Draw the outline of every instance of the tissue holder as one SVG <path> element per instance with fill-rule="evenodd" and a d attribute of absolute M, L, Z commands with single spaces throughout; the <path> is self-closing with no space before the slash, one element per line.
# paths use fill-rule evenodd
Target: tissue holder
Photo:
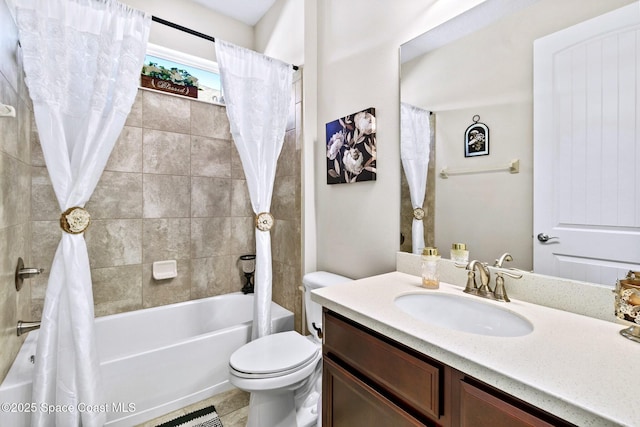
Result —
<path fill-rule="evenodd" d="M 167 260 L 163 261 L 158 261 L 153 263 L 153 270 L 152 275 L 155 280 L 163 280 L 177 277 L 177 264 L 176 260 Z"/>

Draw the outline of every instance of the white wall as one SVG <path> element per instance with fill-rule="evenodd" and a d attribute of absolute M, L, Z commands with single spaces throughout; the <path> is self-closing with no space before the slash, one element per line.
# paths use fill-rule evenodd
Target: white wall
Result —
<path fill-rule="evenodd" d="M 304 144 L 312 144 L 315 155 L 315 179 L 317 226 L 317 268 L 357 278 L 395 270 L 395 253 L 399 249 L 400 175 L 399 142 L 399 65 L 398 49 L 401 44 L 482 1 L 472 0 L 449 2 L 430 0 L 409 0 L 400 2 L 393 0 L 318 0 L 317 16 L 318 30 L 318 77 L 317 131 L 314 139 L 306 139 Z M 369 107 L 375 107 L 377 120 L 377 181 L 327 186 L 325 164 L 325 123 Z"/>
<path fill-rule="evenodd" d="M 304 13 L 306 2 L 298 0 L 277 0 L 261 20 L 255 25 L 254 46 L 255 50 L 264 54 L 295 65 L 301 65 L 305 62 Z"/>
<path fill-rule="evenodd" d="M 303 216 L 302 220 L 303 252 L 303 273 L 317 270 L 317 229 L 315 180 L 315 170 L 318 164 L 315 160 L 315 147 L 317 143 L 318 71 L 318 24 L 316 16 L 318 7 L 318 0 L 305 0 L 304 21 L 304 45 L 305 59 L 303 73 L 303 116 L 302 177 L 303 190 L 302 195 L 302 208 Z"/>
<path fill-rule="evenodd" d="M 189 0 L 158 1 L 150 0 L 120 0 L 137 9 L 145 11 L 157 17 L 183 26 L 213 37 L 222 39 L 243 47 L 254 49 L 254 28 L 234 19 L 219 14 L 215 12 Z M 211 60 L 215 60 L 215 45 L 211 42 L 158 23 L 153 21 L 149 38 L 149 42 L 185 53 Z"/>

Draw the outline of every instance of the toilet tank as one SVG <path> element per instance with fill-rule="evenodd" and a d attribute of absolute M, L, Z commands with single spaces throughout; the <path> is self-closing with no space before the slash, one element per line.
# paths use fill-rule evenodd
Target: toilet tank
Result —
<path fill-rule="evenodd" d="M 317 331 L 313 326 L 314 322 L 317 328 L 322 328 L 322 306 L 316 303 L 311 300 L 311 291 L 317 289 L 347 282 L 352 280 L 347 277 L 323 271 L 307 273 L 303 276 L 304 296 L 305 307 L 307 323 L 307 328 L 314 338 L 320 342 L 322 341 L 318 336 Z"/>

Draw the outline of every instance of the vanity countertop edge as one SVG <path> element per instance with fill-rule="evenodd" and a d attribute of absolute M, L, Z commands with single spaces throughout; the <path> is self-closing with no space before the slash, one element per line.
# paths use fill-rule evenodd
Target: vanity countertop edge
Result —
<path fill-rule="evenodd" d="M 428 290 L 421 287 L 420 277 L 396 271 L 312 291 L 312 300 L 331 310 L 437 360 L 580 426 L 627 426 L 640 425 L 640 412 L 634 409 L 637 390 L 636 384 L 640 383 L 640 370 L 633 367 L 632 362 L 640 360 L 640 344 L 624 339 L 619 333 L 623 325 L 513 299 L 510 303 L 495 302 L 464 294 L 461 287 L 443 282 L 438 290 Z M 395 306 L 394 299 L 403 294 L 433 292 L 453 294 L 498 305 L 526 317 L 535 325 L 532 333 L 519 337 L 493 337 L 462 332 L 423 323 L 415 319 Z"/>

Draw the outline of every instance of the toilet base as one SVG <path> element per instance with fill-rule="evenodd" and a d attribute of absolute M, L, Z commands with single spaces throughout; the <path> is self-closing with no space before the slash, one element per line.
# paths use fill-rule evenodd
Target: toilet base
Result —
<path fill-rule="evenodd" d="M 296 415 L 294 399 L 294 393 L 292 390 L 284 391 L 276 393 L 274 391 L 262 392 L 251 392 L 250 399 L 247 427 L 297 427 Z"/>

